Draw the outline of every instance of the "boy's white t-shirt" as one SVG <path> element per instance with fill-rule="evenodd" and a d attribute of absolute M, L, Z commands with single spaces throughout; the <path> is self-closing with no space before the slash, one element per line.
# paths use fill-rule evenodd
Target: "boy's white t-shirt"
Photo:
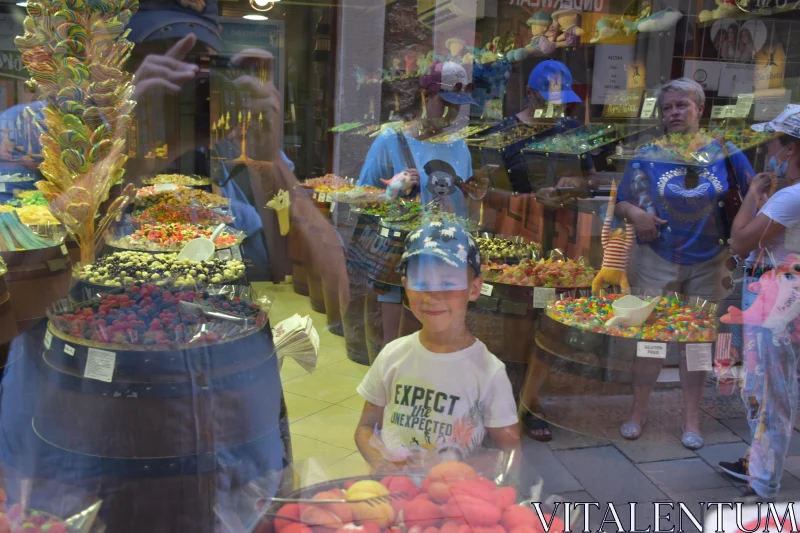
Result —
<path fill-rule="evenodd" d="M 777 263 L 782 262 L 789 253 L 800 253 L 800 183 L 778 190 L 764 205 L 759 212 L 764 214 L 774 221 L 782 225 L 786 228 L 785 232 L 768 241 L 762 242 L 761 246 L 767 249 Z M 748 263 L 752 264 L 756 262 L 760 252 L 760 248 L 755 248 L 748 258 Z M 768 264 L 772 263 L 768 255 L 761 259 Z"/>
<path fill-rule="evenodd" d="M 417 332 L 390 342 L 380 353 L 356 391 L 368 402 L 384 408 L 382 441 L 390 451 L 413 450 L 416 446 L 430 451 L 456 448 L 465 456 L 473 452 L 483 441 L 487 428 L 511 426 L 518 422 L 516 404 L 504 364 L 478 340 L 468 348 L 454 353 L 433 353 L 422 345 Z"/>

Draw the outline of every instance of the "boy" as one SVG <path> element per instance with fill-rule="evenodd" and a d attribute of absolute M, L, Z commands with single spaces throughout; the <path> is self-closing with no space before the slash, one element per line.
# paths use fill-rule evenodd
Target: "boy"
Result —
<path fill-rule="evenodd" d="M 434 221 L 411 233 L 406 240 L 404 253 L 398 268 L 404 270 L 403 282 L 412 312 L 422 325 L 421 331 L 391 342 L 382 350 L 357 390 L 366 401 L 355 435 L 356 445 L 374 472 L 397 469 L 432 452 L 464 458 L 478 450 L 487 431 L 496 447 L 505 450 L 519 450 L 520 442 L 516 405 L 504 366 L 482 343 L 471 335 L 465 323 L 468 302 L 478 299 L 482 284 L 479 253 L 474 239 L 457 223 Z"/>

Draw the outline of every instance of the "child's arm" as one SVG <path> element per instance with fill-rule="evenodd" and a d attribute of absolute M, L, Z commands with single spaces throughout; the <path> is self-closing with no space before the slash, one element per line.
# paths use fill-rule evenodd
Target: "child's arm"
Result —
<path fill-rule="evenodd" d="M 521 444 L 520 429 L 518 424 L 514 424 L 506 427 L 488 428 L 493 443 L 496 448 L 506 451 L 516 450 L 521 454 Z"/>
<path fill-rule="evenodd" d="M 358 449 L 364 458 L 370 465 L 373 473 L 379 470 L 383 472 L 389 471 L 401 467 L 403 463 L 394 463 L 385 458 L 382 448 L 376 447 L 373 442 L 380 437 L 375 435 L 375 427 L 381 428 L 385 408 L 365 401 L 360 420 L 355 431 L 355 442 Z"/>

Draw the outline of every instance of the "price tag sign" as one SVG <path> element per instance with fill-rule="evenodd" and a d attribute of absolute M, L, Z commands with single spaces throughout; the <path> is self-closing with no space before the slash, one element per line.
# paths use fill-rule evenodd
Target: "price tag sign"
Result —
<path fill-rule="evenodd" d="M 62 244 L 60 248 L 62 254 L 66 255 L 68 254 L 68 250 L 65 244 Z"/>
<path fill-rule="evenodd" d="M 70 345 L 66 344 L 65 343 L 64 349 L 64 353 L 65 353 L 71 356 L 74 356 L 75 352 L 75 348 Z"/>
<path fill-rule="evenodd" d="M 4 193 L 7 192 L 6 185 L 6 183 L 0 183 L 0 192 Z"/>
<path fill-rule="evenodd" d="M 711 112 L 711 119 L 721 119 L 725 118 L 727 106 L 713 106 Z"/>
<path fill-rule="evenodd" d="M 665 359 L 667 350 L 666 343 L 650 342 L 637 342 L 637 357 L 654 358 Z"/>
<path fill-rule="evenodd" d="M 754 94 L 750 93 L 751 94 L 740 94 L 735 105 L 735 116 L 737 117 L 744 118 L 748 116 L 752 106 L 754 99 Z"/>
<path fill-rule="evenodd" d="M 545 114 L 545 118 L 552 118 L 554 115 L 554 107 L 552 103 L 548 103 L 547 106 Z"/>
<path fill-rule="evenodd" d="M 711 343 L 693 343 L 686 345 L 686 349 L 687 367 L 688 371 L 712 371 L 712 358 Z"/>
<path fill-rule="evenodd" d="M 655 109 L 656 101 L 656 97 L 646 97 L 642 107 L 641 118 L 651 118 Z"/>
<path fill-rule="evenodd" d="M 218 250 L 217 253 L 217 258 L 220 260 L 224 260 L 222 261 L 229 260 L 232 256 L 232 252 L 228 249 L 224 249 L 222 250 Z"/>
<path fill-rule="evenodd" d="M 240 247 L 238 246 L 234 246 L 236 247 L 231 248 L 231 253 L 233 258 L 240 261 L 242 260 L 242 256 Z"/>
<path fill-rule="evenodd" d="M 493 285 L 487 283 L 483 283 L 481 287 L 480 294 L 486 296 L 491 296 L 493 291 Z"/>
<path fill-rule="evenodd" d="M 93 379 L 109 383 L 112 382 L 115 364 L 116 353 L 112 352 L 89 347 L 87 360 L 83 378 Z"/>
<path fill-rule="evenodd" d="M 542 109 L 536 109 L 534 112 L 534 118 L 541 118 L 543 115 L 544 110 Z"/>
<path fill-rule="evenodd" d="M 380 234 L 381 236 L 387 238 L 389 237 L 389 229 L 384 227 L 382 229 L 381 227 Z"/>
<path fill-rule="evenodd" d="M 48 351 L 51 347 L 53 337 L 51 332 L 48 330 L 45 335 L 44 338 L 44 345 Z"/>
<path fill-rule="evenodd" d="M 555 288 L 535 287 L 533 293 L 533 308 L 537 308 L 541 309 L 545 308 L 547 303 L 549 299 L 555 299 Z"/>

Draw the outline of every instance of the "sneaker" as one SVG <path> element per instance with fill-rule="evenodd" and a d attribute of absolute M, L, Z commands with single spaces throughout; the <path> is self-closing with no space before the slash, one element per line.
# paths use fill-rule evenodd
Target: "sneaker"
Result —
<path fill-rule="evenodd" d="M 726 474 L 739 480 L 748 481 L 748 474 L 745 459 L 741 458 L 734 462 L 720 462 L 718 463 L 721 470 Z"/>

